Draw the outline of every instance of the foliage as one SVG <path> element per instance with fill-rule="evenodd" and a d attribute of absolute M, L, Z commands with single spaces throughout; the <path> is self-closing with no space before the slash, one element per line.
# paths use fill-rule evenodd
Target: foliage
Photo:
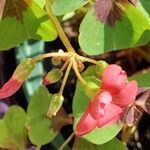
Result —
<path fill-rule="evenodd" d="M 2 0 L 0 6 L 0 51 L 8 50 L 29 39 L 35 39 L 45 41 L 54 41 L 59 36 L 66 49 L 67 53 L 61 50 L 25 59 L 16 69 L 9 81 L 0 89 L 0 100 L 8 97 L 17 92 L 25 80 L 29 77 L 37 62 L 50 57 L 55 67 L 46 74 L 41 85 L 32 96 L 27 108 L 26 113 L 20 106 L 11 106 L 0 121 L 0 148 L 14 150 L 27 150 L 29 145 L 35 145 L 39 150 L 42 145 L 56 141 L 60 146 L 58 136 L 64 143 L 59 147 L 62 149 L 67 146 L 70 140 L 75 136 L 73 150 L 84 149 L 126 150 L 127 148 L 116 137 L 121 130 L 122 140 L 125 143 L 129 138 L 130 132 L 133 126 L 136 126 L 143 112 L 150 113 L 150 104 L 149 106 L 150 95 L 149 86 L 150 88 L 149 79 L 150 74 L 148 71 L 136 74 L 128 78 L 131 82 L 128 83 L 126 72 L 120 66 L 115 65 L 117 69 L 112 68 L 107 72 L 110 65 L 103 61 L 96 60 L 90 57 L 84 56 L 77 54 L 64 32 L 60 24 L 69 13 L 74 12 L 72 17 L 76 17 L 80 20 L 79 25 L 79 33 L 78 40 L 79 46 L 84 53 L 88 55 L 97 55 L 122 49 L 124 50 L 149 44 L 150 40 L 150 12 L 149 8 L 150 4 L 149 0 L 140 0 L 136 1 L 132 0 L 67 0 L 24 0 L 20 1 L 12 0 Z M 116 101 L 121 102 L 129 101 L 126 107 L 121 109 L 119 116 L 112 119 L 109 124 L 106 123 L 101 126 L 96 126 L 83 135 L 77 135 L 77 124 L 90 114 L 95 113 L 94 120 L 101 122 L 95 117 L 101 113 L 104 119 L 110 116 L 110 112 L 107 117 L 105 106 L 109 103 L 120 106 Z M 66 114 L 63 104 L 66 100 L 64 96 L 65 84 L 72 68 L 78 78 L 72 104 L 73 114 Z M 59 130 L 66 125 L 73 125 L 73 134 L 64 142 Z M 60 90 L 53 94 L 49 92 L 45 86 L 49 84 L 53 87 L 56 83 L 61 81 Z M 100 96 L 103 92 L 108 92 L 110 100 Z M 140 52 L 149 59 L 149 50 Z M 85 61 L 92 64 L 85 70 Z M 85 127 L 92 126 L 90 121 L 85 123 Z M 131 90 L 131 87 L 137 87 L 137 81 L 140 88 Z M 97 110 L 92 111 L 93 104 Z M 132 82 L 135 86 L 130 86 Z M 104 82 L 107 84 L 105 88 Z M 117 99 L 114 103 L 113 99 Z M 87 110 L 90 110 L 87 115 Z M 95 98 L 97 103 L 95 104 Z"/>

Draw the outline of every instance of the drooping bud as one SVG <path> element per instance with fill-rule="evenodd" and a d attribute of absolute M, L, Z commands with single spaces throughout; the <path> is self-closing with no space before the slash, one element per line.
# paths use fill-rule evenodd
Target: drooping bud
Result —
<path fill-rule="evenodd" d="M 32 59 L 28 58 L 29 59 L 24 60 L 16 69 L 14 73 L 10 79 L 0 90 L 0 99 L 8 97 L 14 94 L 22 85 L 24 81 L 28 78 L 35 66 L 35 63 L 32 62 Z"/>
<path fill-rule="evenodd" d="M 93 82 L 87 82 L 84 86 L 84 91 L 86 95 L 90 98 L 92 98 L 99 90 L 100 89 L 99 86 L 98 86 Z"/>
<path fill-rule="evenodd" d="M 51 61 L 52 61 L 53 65 L 59 65 L 61 62 L 61 57 L 53 57 Z"/>
<path fill-rule="evenodd" d="M 101 76 L 107 67 L 109 65 L 104 61 L 98 61 L 98 63 L 95 68 L 95 70 L 98 76 Z"/>
<path fill-rule="evenodd" d="M 58 111 L 61 107 L 63 103 L 64 99 L 64 97 L 63 96 L 58 94 L 54 94 L 51 99 L 51 100 L 48 112 L 47 111 L 47 116 L 51 118 L 51 117 L 56 115 Z"/>
<path fill-rule="evenodd" d="M 58 82 L 61 78 L 63 76 L 63 72 L 59 69 L 54 69 L 52 70 L 47 74 L 43 80 L 42 85 L 46 85 Z"/>

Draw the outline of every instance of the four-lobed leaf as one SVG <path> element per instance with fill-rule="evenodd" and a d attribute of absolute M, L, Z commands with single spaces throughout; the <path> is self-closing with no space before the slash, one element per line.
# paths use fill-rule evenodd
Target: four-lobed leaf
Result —
<path fill-rule="evenodd" d="M 129 80 L 136 80 L 138 83 L 139 87 L 150 87 L 150 81 L 149 83 L 150 77 L 150 72 L 146 72 L 148 73 L 140 73 L 133 75 L 130 77 L 129 76 Z"/>
<path fill-rule="evenodd" d="M 80 28 L 79 43 L 83 51 L 87 54 L 92 55 L 96 55 L 115 50 L 132 47 L 143 45 L 149 42 L 150 38 L 150 26 L 147 19 L 144 16 L 137 8 L 130 3 L 126 2 L 121 3 L 119 2 L 115 2 L 111 0 L 107 3 L 106 4 L 104 0 L 98 0 L 94 8 L 87 13 L 80 26 Z M 139 21 L 140 19 L 140 23 L 139 25 Z M 113 5 L 111 4 L 114 3 Z"/>
<path fill-rule="evenodd" d="M 47 114 L 50 102 L 52 96 L 45 87 L 40 86 L 37 90 L 32 97 L 28 107 L 27 112 L 26 127 L 28 128 L 29 134 L 29 138 L 33 144 L 39 145 L 43 145 L 47 143 L 48 143 L 54 139 L 57 134 L 52 127 L 52 121 L 51 119 L 47 117 Z"/>
<path fill-rule="evenodd" d="M 53 11 L 56 16 L 59 16 L 64 15 L 80 8 L 85 5 L 88 1 L 89 0 L 54 0 L 52 8 L 53 8 Z"/>
<path fill-rule="evenodd" d="M 137 8 L 142 12 L 149 22 L 150 25 L 150 8 L 149 10 L 150 6 L 150 1 L 148 0 L 138 0 L 138 3 L 136 5 Z"/>
<path fill-rule="evenodd" d="M 15 46 L 25 40 L 30 39 L 37 39 L 41 40 L 48 41 L 54 40 L 57 36 L 57 32 L 56 32 L 55 28 L 44 11 L 40 7 L 40 6 L 33 1 L 29 0 L 23 0 L 18 2 L 14 0 L 6 0 L 2 2 L 0 6 L 0 50 L 5 50 Z"/>
<path fill-rule="evenodd" d="M 73 147 L 73 150 L 80 150 L 78 149 L 83 150 L 127 150 L 127 147 L 120 142 L 122 141 L 120 141 L 116 138 L 115 138 L 108 142 L 102 145 L 97 145 L 93 144 L 82 138 L 80 138 L 76 137 L 75 140 Z"/>
<path fill-rule="evenodd" d="M 27 131 L 24 126 L 26 118 L 26 114 L 24 110 L 21 107 L 17 106 L 12 106 L 5 115 L 3 119 L 1 120 L 0 121 L 0 146 L 1 148 L 10 149 L 21 150 L 25 150 L 27 145 Z"/>

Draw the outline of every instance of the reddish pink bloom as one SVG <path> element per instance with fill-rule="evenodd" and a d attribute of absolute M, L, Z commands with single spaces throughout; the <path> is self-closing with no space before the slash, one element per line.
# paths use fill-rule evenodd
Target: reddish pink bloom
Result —
<path fill-rule="evenodd" d="M 136 81 L 132 81 L 128 83 L 127 78 L 126 72 L 119 66 L 118 66 L 114 64 L 113 65 L 109 65 L 104 72 L 102 76 L 102 87 L 100 92 L 92 98 L 86 110 L 78 123 L 76 127 L 76 135 L 81 136 L 90 132 L 97 127 L 99 128 L 116 122 L 119 120 L 122 113 L 126 107 L 130 104 L 134 102 L 136 96 L 137 90 L 137 83 Z"/>
<path fill-rule="evenodd" d="M 21 87 L 23 83 L 28 77 L 31 73 L 35 66 L 35 63 L 31 61 L 33 60 L 29 58 L 27 59 L 20 64 L 16 69 L 14 73 L 10 79 L 0 90 L 0 99 L 6 98 L 12 95 Z"/>
<path fill-rule="evenodd" d="M 6 98 L 12 95 L 21 87 L 23 82 L 19 81 L 16 79 L 12 77 L 11 77 L 9 81 L 0 89 L 0 99 Z"/>

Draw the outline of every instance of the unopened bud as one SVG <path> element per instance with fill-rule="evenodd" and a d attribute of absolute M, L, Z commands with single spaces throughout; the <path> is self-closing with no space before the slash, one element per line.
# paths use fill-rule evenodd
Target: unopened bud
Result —
<path fill-rule="evenodd" d="M 61 57 L 53 57 L 52 60 L 53 65 L 59 65 L 61 62 Z"/>
<path fill-rule="evenodd" d="M 82 72 L 85 67 L 83 63 L 81 61 L 77 61 L 77 65 L 79 72 Z"/>
<path fill-rule="evenodd" d="M 32 59 L 29 58 L 27 59 L 20 64 L 16 69 L 14 73 L 10 79 L 0 90 L 0 98 L 5 98 L 10 96 L 14 94 L 22 85 L 24 81 L 28 78 L 35 66 L 35 63 L 32 62 Z"/>
<path fill-rule="evenodd" d="M 101 76 L 107 67 L 109 65 L 104 61 L 98 61 L 98 63 L 95 68 L 95 70 L 98 76 Z"/>
<path fill-rule="evenodd" d="M 86 95 L 90 98 L 92 98 L 100 89 L 99 85 L 98 87 L 94 82 L 87 82 L 84 86 L 84 91 Z"/>
<path fill-rule="evenodd" d="M 52 70 L 47 74 L 43 80 L 42 84 L 45 85 L 46 85 L 58 82 L 61 78 L 63 76 L 63 72 L 59 69 L 54 69 Z"/>
<path fill-rule="evenodd" d="M 53 116 L 55 116 L 61 107 L 63 103 L 64 99 L 64 97 L 63 96 L 58 94 L 54 94 L 51 99 L 51 100 L 48 112 L 47 111 L 47 116 L 51 118 Z"/>

